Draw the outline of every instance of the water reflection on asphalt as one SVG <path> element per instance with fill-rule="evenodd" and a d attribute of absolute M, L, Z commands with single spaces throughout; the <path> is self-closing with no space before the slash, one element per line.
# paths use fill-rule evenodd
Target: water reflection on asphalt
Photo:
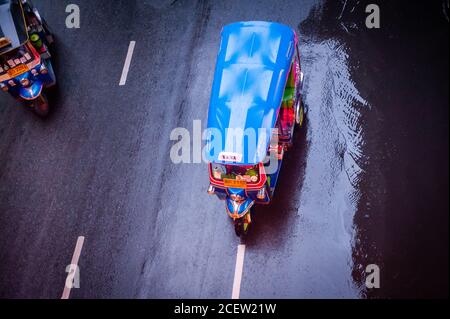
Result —
<path fill-rule="evenodd" d="M 326 271 L 321 267 L 315 268 L 323 274 L 314 275 L 316 269 L 310 269 L 310 276 L 317 278 L 329 276 L 329 278 L 317 283 L 317 296 L 323 296 L 323 292 L 328 290 L 331 296 L 358 297 L 359 289 L 352 279 L 352 248 L 355 235 L 353 221 L 360 195 L 358 186 L 361 173 L 360 163 L 364 157 L 363 150 L 364 136 L 363 127 L 360 122 L 359 108 L 369 108 L 368 103 L 361 97 L 348 69 L 346 48 L 337 41 L 331 39 L 320 42 L 307 42 L 302 44 L 303 68 L 307 76 L 305 86 L 305 102 L 308 108 L 308 135 L 309 151 L 307 155 L 303 187 L 299 197 L 300 206 L 298 212 L 302 220 L 298 225 L 297 232 L 303 235 L 304 241 L 311 241 L 311 245 L 304 245 L 314 258 L 319 259 L 314 264 L 330 265 Z"/>

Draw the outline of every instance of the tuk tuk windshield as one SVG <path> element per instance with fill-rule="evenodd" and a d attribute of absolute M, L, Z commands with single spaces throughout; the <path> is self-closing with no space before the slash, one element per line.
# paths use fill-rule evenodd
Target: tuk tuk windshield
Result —
<path fill-rule="evenodd" d="M 19 48 L 0 55 L 0 75 L 6 74 L 8 70 L 12 69 L 21 64 L 27 64 L 34 60 L 34 56 L 31 52 L 26 45 Z"/>
<path fill-rule="evenodd" d="M 259 182 L 259 169 L 258 165 L 236 165 L 222 164 L 212 163 L 211 171 L 212 175 L 215 180 L 231 179 L 236 180 L 240 180 L 244 181 L 248 183 L 255 183 Z"/>
<path fill-rule="evenodd" d="M 28 40 L 28 35 L 23 13 L 21 5 L 18 0 L 0 0 L 0 39 L 4 39 L 3 43 L 0 47 L 0 54 L 7 52 L 11 50 L 20 46 Z"/>

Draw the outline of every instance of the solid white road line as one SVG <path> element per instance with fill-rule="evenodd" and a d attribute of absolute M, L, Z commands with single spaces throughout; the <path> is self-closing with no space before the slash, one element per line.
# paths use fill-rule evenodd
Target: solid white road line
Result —
<path fill-rule="evenodd" d="M 71 266 L 73 267 L 77 267 L 79 259 L 83 245 L 85 237 L 83 236 L 79 236 L 77 240 L 77 241 L 73 255 L 71 262 Z M 63 293 L 61 299 L 68 299 L 70 295 L 71 287 L 72 289 L 71 285 L 66 284 L 70 276 L 71 279 L 73 275 L 70 271 L 69 272 L 66 279 Z"/>
<path fill-rule="evenodd" d="M 241 244 L 239 245 L 238 245 L 236 262 L 234 278 L 232 294 L 232 299 L 239 299 L 242 276 L 244 260 L 245 250 L 245 245 Z"/>
<path fill-rule="evenodd" d="M 126 84 L 126 82 L 130 66 L 136 42 L 135 41 L 131 41 L 128 48 L 128 52 L 126 57 L 125 62 L 122 73 L 121 78 L 119 84 L 119 86 L 122 86 Z"/>

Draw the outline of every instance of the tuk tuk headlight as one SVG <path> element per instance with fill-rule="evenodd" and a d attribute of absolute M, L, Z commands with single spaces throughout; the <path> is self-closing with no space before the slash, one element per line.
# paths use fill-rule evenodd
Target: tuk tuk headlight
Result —
<path fill-rule="evenodd" d="M 38 71 L 36 69 L 32 69 L 31 72 L 33 76 L 38 76 Z"/>
<path fill-rule="evenodd" d="M 0 87 L 2 91 L 7 92 L 9 90 L 8 86 L 3 83 L 0 83 Z"/>
<path fill-rule="evenodd" d="M 238 194 L 232 194 L 228 197 L 232 198 L 230 199 L 236 202 L 242 202 L 246 199 Z"/>
<path fill-rule="evenodd" d="M 30 84 L 30 80 L 27 78 L 23 78 L 20 80 L 20 84 L 24 87 L 28 87 Z"/>
<path fill-rule="evenodd" d="M 40 73 L 44 75 L 48 74 L 48 68 L 43 65 L 41 65 L 40 72 Z"/>

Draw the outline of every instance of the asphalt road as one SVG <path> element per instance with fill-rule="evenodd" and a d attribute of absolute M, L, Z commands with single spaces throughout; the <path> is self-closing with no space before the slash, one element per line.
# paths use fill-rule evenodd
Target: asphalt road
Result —
<path fill-rule="evenodd" d="M 53 113 L 43 121 L 3 94 L 0 99 L 0 298 L 60 298 L 78 236 L 86 237 L 79 260 L 80 288 L 71 290 L 70 298 L 231 298 L 238 244 L 246 244 L 240 298 L 350 298 L 373 297 L 448 297 L 448 18 L 440 0 L 424 5 L 381 2 L 382 29 L 369 30 L 364 26 L 366 1 L 195 1 L 191 0 L 143 1 L 77 1 L 81 10 L 81 29 L 65 28 L 66 7 L 71 1 L 44 0 L 35 2 L 57 36 L 56 69 L 59 85 L 52 95 Z M 181 126 L 192 132 L 193 120 L 200 120 L 205 125 L 216 56 L 222 25 L 241 20 L 270 20 L 286 23 L 300 32 L 302 64 L 306 77 L 305 98 L 309 111 L 305 130 L 296 133 L 296 143 L 283 165 L 275 199 L 270 206 L 257 207 L 249 236 L 242 243 L 235 235 L 223 202 L 207 194 L 208 177 L 206 164 L 173 164 L 170 159 L 170 131 Z M 381 289 L 365 288 L 365 266 L 377 263 L 381 272 Z M 126 85 L 118 86 L 130 41 L 136 41 Z"/>

